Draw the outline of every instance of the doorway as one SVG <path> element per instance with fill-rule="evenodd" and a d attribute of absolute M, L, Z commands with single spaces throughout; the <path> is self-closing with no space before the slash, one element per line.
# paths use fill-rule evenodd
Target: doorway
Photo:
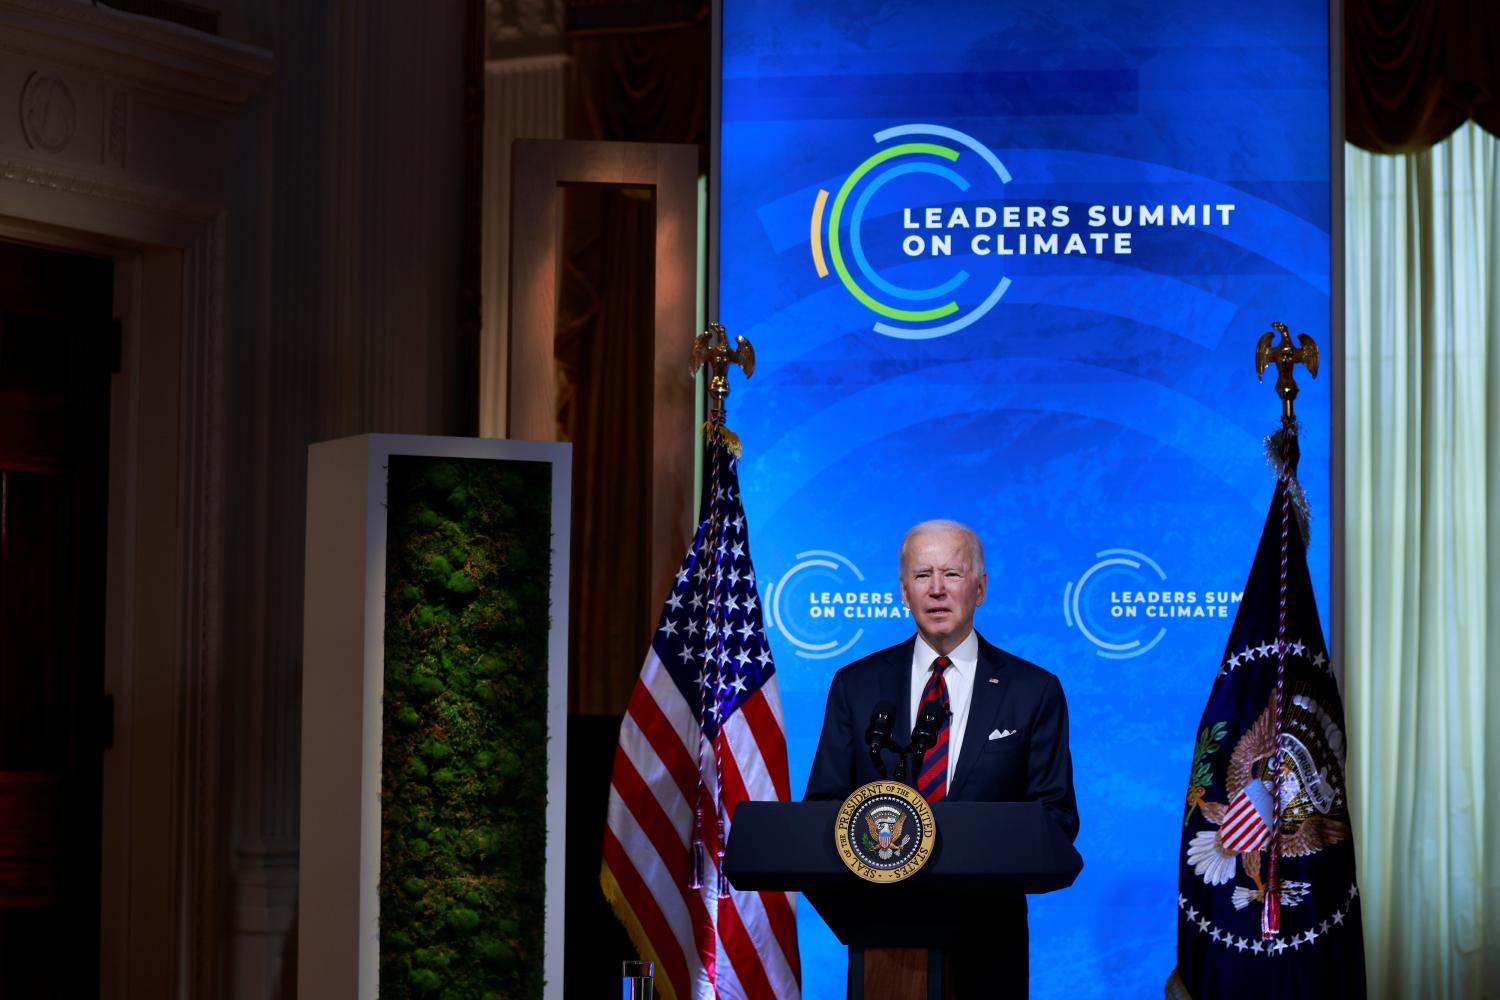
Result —
<path fill-rule="evenodd" d="M 0 241 L 0 998 L 99 995 L 102 755 L 112 736 L 112 706 L 103 691 L 110 379 L 119 362 L 119 327 L 113 321 L 113 261 Z"/>

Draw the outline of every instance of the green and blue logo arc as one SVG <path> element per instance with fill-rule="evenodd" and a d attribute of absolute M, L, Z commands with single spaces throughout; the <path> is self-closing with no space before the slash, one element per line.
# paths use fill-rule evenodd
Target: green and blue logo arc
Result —
<path fill-rule="evenodd" d="M 1001 274 L 987 293 L 965 309 L 956 293 L 972 279 L 968 271 L 960 268 L 942 282 L 922 288 L 908 288 L 893 281 L 872 264 L 861 237 L 866 211 L 873 196 L 888 183 L 906 175 L 927 174 L 946 181 L 962 194 L 973 186 L 965 171 L 982 169 L 992 172 L 1002 184 L 1008 184 L 1012 176 L 994 152 L 966 133 L 937 124 L 904 124 L 874 133 L 876 144 L 887 144 L 858 165 L 834 194 L 820 188 L 813 208 L 810 227 L 810 250 L 820 279 L 834 273 L 852 296 L 878 317 L 873 331 L 890 337 L 912 340 L 934 339 L 956 333 L 981 319 L 1001 300 L 1012 281 Z"/>

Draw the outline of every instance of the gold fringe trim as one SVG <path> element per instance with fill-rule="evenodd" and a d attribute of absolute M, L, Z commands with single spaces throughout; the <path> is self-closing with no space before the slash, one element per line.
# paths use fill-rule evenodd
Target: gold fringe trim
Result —
<path fill-rule="evenodd" d="M 1164 1000 L 1193 1000 L 1192 996 L 1180 978 L 1175 968 L 1166 981 L 1164 988 Z"/>
<path fill-rule="evenodd" d="M 742 444 L 739 436 L 725 425 L 711 421 L 705 421 L 702 427 L 702 433 L 706 441 L 712 442 L 716 439 L 729 451 L 734 458 L 739 459 L 742 455 Z"/>
<path fill-rule="evenodd" d="M 601 889 L 615 914 L 625 928 L 642 959 L 653 962 L 653 984 L 658 995 L 666 1000 L 676 1000 L 675 986 L 665 974 L 661 963 L 634 911 L 627 901 L 607 864 L 601 866 L 600 879 Z"/>

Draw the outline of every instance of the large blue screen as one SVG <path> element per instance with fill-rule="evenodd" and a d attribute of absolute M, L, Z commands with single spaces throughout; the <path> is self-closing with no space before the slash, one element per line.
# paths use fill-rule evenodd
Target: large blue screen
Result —
<path fill-rule="evenodd" d="M 946 516 L 974 524 L 988 544 L 989 595 L 976 620 L 985 637 L 1059 675 L 1069 700 L 1084 871 L 1072 889 L 1031 899 L 1033 997 L 1157 997 L 1174 962 L 1180 839 L 1195 729 L 1214 676 L 1273 487 L 1260 440 L 1277 424 L 1279 401 L 1253 374 L 1254 342 L 1277 319 L 1331 347 L 1328 7 L 1304 0 L 1209 4 L 1195 0 L 853 4 L 723 0 L 717 186 L 718 318 L 757 347 L 759 370 L 730 397 L 730 423 L 743 437 L 742 485 L 784 699 L 794 793 L 801 794 L 819 728 L 829 679 L 838 666 L 910 635 L 897 588 L 897 543 L 912 522 Z M 1315 382 L 1302 373 L 1303 476 L 1315 514 L 1311 564 L 1321 607 L 1328 612 L 1329 407 L 1328 372 Z M 844 995 L 844 951 L 804 901 L 799 907 L 805 995 L 820 1000 Z"/>

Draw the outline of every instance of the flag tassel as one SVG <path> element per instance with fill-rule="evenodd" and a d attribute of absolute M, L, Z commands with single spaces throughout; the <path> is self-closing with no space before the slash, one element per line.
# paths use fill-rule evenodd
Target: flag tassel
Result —
<path fill-rule="evenodd" d="M 1270 854 L 1269 873 L 1265 891 L 1264 905 L 1262 915 L 1262 938 L 1268 940 L 1280 934 L 1280 916 L 1281 900 L 1278 858 L 1279 854 L 1273 842 Z"/>
<path fill-rule="evenodd" d="M 699 838 L 695 836 L 691 849 L 691 855 L 690 874 L 688 887 L 694 889 L 701 889 L 703 885 L 704 859 L 704 846 Z"/>
<path fill-rule="evenodd" d="M 718 895 L 723 896 L 728 895 L 730 891 L 730 886 L 724 873 L 725 844 L 727 839 L 721 804 L 720 813 L 717 822 L 718 846 L 716 853 L 716 869 L 718 873 Z"/>

